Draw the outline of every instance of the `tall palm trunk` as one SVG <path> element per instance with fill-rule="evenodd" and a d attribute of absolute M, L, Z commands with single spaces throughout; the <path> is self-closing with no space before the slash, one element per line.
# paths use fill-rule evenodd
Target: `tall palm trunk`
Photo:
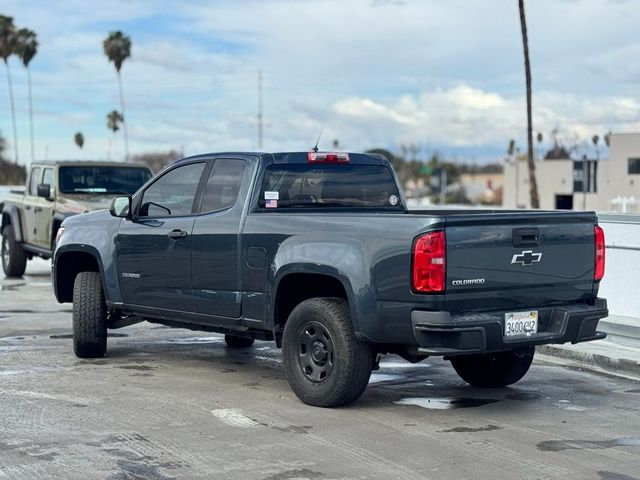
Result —
<path fill-rule="evenodd" d="M 525 68 L 526 82 L 527 112 L 527 129 L 528 151 L 527 160 L 528 164 L 530 191 L 531 208 L 539 208 L 539 201 L 533 154 L 532 114 L 532 100 L 531 77 L 528 42 L 526 22 L 524 6 L 524 0 L 519 0 L 519 7 L 523 44 Z"/>
<path fill-rule="evenodd" d="M 31 161 L 34 162 L 35 160 L 34 136 L 33 117 L 32 87 L 32 86 L 30 69 L 31 68 L 27 67 L 28 89 L 29 114 L 30 128 L 30 135 L 31 157 Z"/>
<path fill-rule="evenodd" d="M 5 59 L 5 65 L 7 74 L 10 103 L 11 108 L 13 129 L 14 143 L 14 160 L 15 164 L 18 164 L 19 158 L 18 148 L 17 133 L 16 119 L 15 112 L 15 105 L 13 93 L 12 78 L 11 80 L 10 68 L 8 63 Z"/>
<path fill-rule="evenodd" d="M 128 125 L 127 127 L 128 119 L 126 115 L 124 96 L 120 71 L 117 72 L 120 100 L 121 105 L 122 115 L 124 119 L 123 124 L 123 131 L 125 147 L 125 161 L 129 161 L 129 153 L 128 130 Z"/>

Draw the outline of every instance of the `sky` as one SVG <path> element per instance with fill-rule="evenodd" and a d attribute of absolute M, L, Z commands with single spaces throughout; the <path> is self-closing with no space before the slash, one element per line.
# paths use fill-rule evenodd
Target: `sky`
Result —
<path fill-rule="evenodd" d="M 187 155 L 232 150 L 305 151 L 312 147 L 321 132 L 320 149 L 331 149 L 335 139 L 343 150 L 358 151 L 379 147 L 399 152 L 402 146 L 415 146 L 421 157 L 437 152 L 449 160 L 479 162 L 501 160 L 511 137 L 526 151 L 526 113 L 524 67 L 517 0 L 109 0 L 0 0 L 0 13 L 14 17 L 14 24 L 37 31 L 40 48 L 32 64 L 36 159 L 92 159 L 124 159 L 124 142 L 120 131 L 115 136 L 106 128 L 106 113 L 119 107 L 116 72 L 103 53 L 102 42 L 110 31 L 120 30 L 132 38 L 132 57 L 121 67 L 131 154 L 175 149 Z M 526 0 L 526 8 L 532 69 L 534 130 L 542 132 L 547 145 L 554 129 L 565 143 L 593 155 L 592 135 L 640 130 L 640 2 L 634 0 Z M 20 164 L 30 160 L 26 71 L 16 57 L 9 60 L 16 102 Z M 0 67 L 0 132 L 14 147 L 5 69 Z M 261 150 L 257 142 L 258 72 L 263 76 L 264 141 Z M 79 151 L 72 138 L 78 130 L 85 136 L 85 147 Z"/>

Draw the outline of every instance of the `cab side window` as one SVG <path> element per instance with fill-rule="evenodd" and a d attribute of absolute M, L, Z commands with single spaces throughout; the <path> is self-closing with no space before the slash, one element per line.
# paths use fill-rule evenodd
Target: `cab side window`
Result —
<path fill-rule="evenodd" d="M 169 171 L 152 184 L 143 194 L 138 214 L 139 217 L 164 217 L 192 215 L 195 195 L 205 164 L 201 162 L 182 166 Z"/>
<path fill-rule="evenodd" d="M 37 187 L 42 177 L 42 169 L 39 167 L 33 169 L 31 174 L 28 194 L 31 196 L 37 196 Z"/>
<path fill-rule="evenodd" d="M 52 168 L 46 168 L 43 175 L 42 184 L 48 185 L 50 186 L 52 193 L 55 187 L 54 182 L 54 172 Z"/>
<path fill-rule="evenodd" d="M 236 202 L 246 166 L 246 161 L 238 159 L 218 159 L 215 162 L 208 179 L 205 189 L 200 210 L 200 213 L 208 213 L 223 210 L 232 207 Z"/>

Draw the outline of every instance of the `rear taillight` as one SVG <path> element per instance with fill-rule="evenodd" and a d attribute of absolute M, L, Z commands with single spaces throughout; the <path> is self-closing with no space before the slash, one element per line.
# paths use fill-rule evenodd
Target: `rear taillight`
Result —
<path fill-rule="evenodd" d="M 445 288 L 446 266 L 446 246 L 445 233 L 441 231 L 429 233 L 420 237 L 415 240 L 413 251 L 413 290 L 422 293 L 427 293 L 444 292 Z"/>
<path fill-rule="evenodd" d="M 340 153 L 318 152 L 308 152 L 308 163 L 349 163 L 350 159 L 348 153 Z"/>
<path fill-rule="evenodd" d="M 595 259 L 594 280 L 598 281 L 602 279 L 604 275 L 605 269 L 605 238 L 603 229 L 599 226 L 595 226 L 594 230 L 595 244 Z"/>

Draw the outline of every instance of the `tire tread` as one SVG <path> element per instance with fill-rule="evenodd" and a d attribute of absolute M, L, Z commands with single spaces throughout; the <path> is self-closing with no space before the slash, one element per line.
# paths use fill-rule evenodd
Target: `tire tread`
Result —
<path fill-rule="evenodd" d="M 73 296 L 73 341 L 75 355 L 81 358 L 96 358 L 104 356 L 106 352 L 107 336 L 107 328 L 106 324 L 107 314 L 105 299 L 99 272 L 81 272 L 75 277 Z"/>

